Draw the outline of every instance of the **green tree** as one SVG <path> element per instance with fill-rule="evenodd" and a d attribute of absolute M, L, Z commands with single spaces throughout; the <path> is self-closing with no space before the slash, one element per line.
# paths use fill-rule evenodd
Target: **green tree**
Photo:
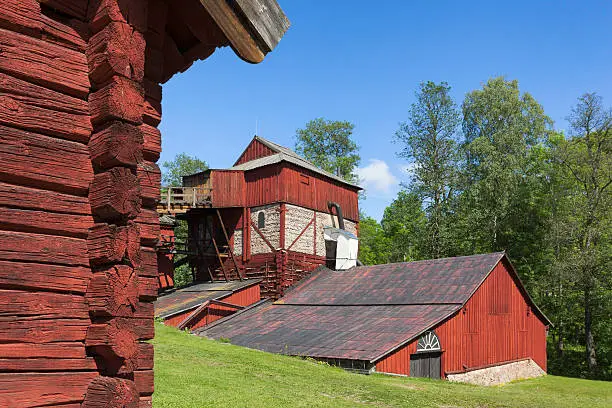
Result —
<path fill-rule="evenodd" d="M 297 129 L 296 134 L 296 141 L 295 148 L 298 153 L 319 167 L 350 182 L 357 182 L 355 170 L 360 161 L 359 148 L 352 138 L 354 125 L 346 121 L 332 121 L 321 118 L 317 118 L 307 123 L 304 129 Z"/>
<path fill-rule="evenodd" d="M 408 110 L 408 120 L 400 125 L 400 129 L 396 133 L 395 140 L 403 145 L 399 155 L 411 161 L 413 178 L 409 186 L 412 191 L 416 192 L 424 203 L 427 213 L 427 229 L 426 256 L 434 259 L 448 254 L 448 214 L 452 197 L 457 190 L 457 171 L 458 153 L 455 133 L 460 120 L 457 108 L 449 93 L 451 88 L 446 82 L 436 83 L 429 81 L 421 84 L 416 95 L 417 100 Z"/>
<path fill-rule="evenodd" d="M 390 254 L 390 243 L 382 227 L 374 218 L 361 214 L 359 225 L 359 260 L 366 265 L 370 265 L 383 264 L 389 262 Z"/>
<path fill-rule="evenodd" d="M 406 191 L 400 191 L 397 197 L 385 210 L 381 224 L 390 246 L 389 262 L 399 262 L 423 259 L 424 233 L 426 229 L 426 215 L 421 206 L 421 201 L 418 195 L 412 192 Z"/>
<path fill-rule="evenodd" d="M 595 328 L 598 319 L 608 319 L 608 325 L 601 330 L 609 331 L 611 281 L 611 252 L 610 231 L 612 222 L 610 218 L 612 174 L 612 110 L 604 107 L 602 98 L 594 93 L 587 93 L 580 97 L 569 118 L 572 134 L 568 139 L 561 141 L 557 152 L 559 162 L 566 171 L 566 176 L 575 184 L 571 202 L 572 210 L 564 221 L 572 233 L 572 241 L 564 253 L 563 260 L 570 271 L 582 293 L 582 304 L 584 311 L 584 329 L 586 352 L 586 362 L 592 374 L 597 367 Z"/>
<path fill-rule="evenodd" d="M 540 104 L 528 93 L 521 93 L 517 81 L 509 81 L 501 76 L 487 81 L 483 88 L 467 94 L 462 106 L 463 116 L 462 128 L 465 139 L 463 145 L 463 191 L 457 210 L 462 228 L 455 239 L 464 242 L 461 252 L 470 253 L 507 250 L 516 262 L 520 273 L 527 281 L 540 272 L 532 270 L 531 265 L 540 264 L 531 258 L 538 255 L 537 247 L 543 240 L 546 228 L 541 228 L 546 221 L 539 205 L 541 187 L 540 166 L 542 155 L 541 148 L 549 135 L 552 123 Z"/>
<path fill-rule="evenodd" d="M 167 161 L 163 162 L 162 167 L 164 169 L 163 173 L 162 182 L 165 186 L 182 186 L 182 177 L 188 175 L 194 174 L 208 169 L 208 164 L 204 161 L 185 153 L 178 153 L 172 161 Z"/>

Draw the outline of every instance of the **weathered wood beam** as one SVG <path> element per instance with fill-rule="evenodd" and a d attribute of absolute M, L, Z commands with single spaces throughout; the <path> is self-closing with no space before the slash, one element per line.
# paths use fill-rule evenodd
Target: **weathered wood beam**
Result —
<path fill-rule="evenodd" d="M 289 21 L 278 4 L 276 0 L 235 0 L 234 3 L 240 10 L 252 27 L 251 33 L 259 39 L 258 43 L 265 53 L 272 51 L 278 44 L 290 25 Z"/>
<path fill-rule="evenodd" d="M 85 400 L 81 406 L 83 408 L 138 408 L 139 401 L 138 392 L 134 382 L 125 379 L 106 377 L 98 377 L 92 381 L 87 390 Z"/>
<path fill-rule="evenodd" d="M 87 229 L 93 226 L 93 221 L 90 215 L 79 215 L 60 213 L 56 213 L 48 211 L 30 210 L 0 207 L 0 229 L 7 231 L 29 232 L 80 238 L 87 238 Z"/>
<path fill-rule="evenodd" d="M 13 288 L 31 290 L 46 290 L 50 291 L 80 294 L 84 294 L 92 273 L 89 267 L 80 267 L 42 264 L 30 262 L 15 262 L 0 260 L 0 286 L 7 288 Z"/>
<path fill-rule="evenodd" d="M 0 241 L 2 244 L 0 247 L 0 260 L 11 261 L 19 261 L 45 263 L 70 266 L 82 266 L 89 267 L 89 260 L 87 256 L 87 248 L 85 240 L 76 238 L 27 233 L 7 231 L 0 231 Z"/>

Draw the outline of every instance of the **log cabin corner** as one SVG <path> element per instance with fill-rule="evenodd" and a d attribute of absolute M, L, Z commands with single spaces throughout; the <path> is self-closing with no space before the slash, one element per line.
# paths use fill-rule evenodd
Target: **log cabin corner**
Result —
<path fill-rule="evenodd" d="M 160 171 L 156 164 L 161 150 L 161 136 L 157 127 L 161 120 L 162 83 L 190 67 L 194 61 L 208 58 L 218 47 L 230 46 L 244 62 L 259 63 L 278 43 L 290 24 L 275 0 L 5 0 L 0 3 L 0 155 L 4 164 L 0 172 L 0 241 L 0 291 L 0 405 L 13 407 L 54 406 L 110 407 L 151 407 L 153 390 L 153 346 L 147 341 L 154 337 L 152 301 L 157 297 L 157 265 L 155 249 L 160 231 L 156 209 L 160 185 Z"/>

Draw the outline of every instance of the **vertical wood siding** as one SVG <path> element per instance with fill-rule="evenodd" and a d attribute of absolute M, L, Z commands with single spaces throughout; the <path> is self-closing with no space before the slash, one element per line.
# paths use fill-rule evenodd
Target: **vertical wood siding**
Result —
<path fill-rule="evenodd" d="M 245 150 L 234 164 L 236 166 L 255 159 L 268 156 L 275 154 L 271 149 L 262 143 L 256 140 L 252 140 Z"/>
<path fill-rule="evenodd" d="M 211 170 L 212 203 L 213 207 L 243 207 L 245 204 L 245 196 L 246 188 L 244 176 L 244 172 L 240 171 L 224 170 Z"/>
<path fill-rule="evenodd" d="M 502 260 L 494 269 L 485 281 L 468 301 L 463 309 L 433 329 L 439 338 L 442 349 L 442 374 L 464 371 L 468 369 L 517 360 L 528 357 L 534 360 L 542 369 L 546 370 L 546 326 L 536 313 L 531 308 L 509 271 L 509 266 Z M 376 371 L 409 375 L 410 355 L 416 351 L 417 339 L 376 363 Z"/>
<path fill-rule="evenodd" d="M 255 207 L 275 203 L 281 201 L 281 196 L 280 192 L 284 185 L 279 185 L 279 177 L 281 170 L 281 166 L 277 164 L 252 170 L 245 173 L 246 191 L 246 207 Z"/>

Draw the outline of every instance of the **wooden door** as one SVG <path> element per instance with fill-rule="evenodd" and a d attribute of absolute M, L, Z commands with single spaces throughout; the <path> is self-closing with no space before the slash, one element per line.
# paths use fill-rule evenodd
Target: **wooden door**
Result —
<path fill-rule="evenodd" d="M 410 377 L 425 377 L 429 378 L 440 379 L 441 375 L 441 352 L 429 352 L 425 353 L 418 353 L 410 355 Z"/>

